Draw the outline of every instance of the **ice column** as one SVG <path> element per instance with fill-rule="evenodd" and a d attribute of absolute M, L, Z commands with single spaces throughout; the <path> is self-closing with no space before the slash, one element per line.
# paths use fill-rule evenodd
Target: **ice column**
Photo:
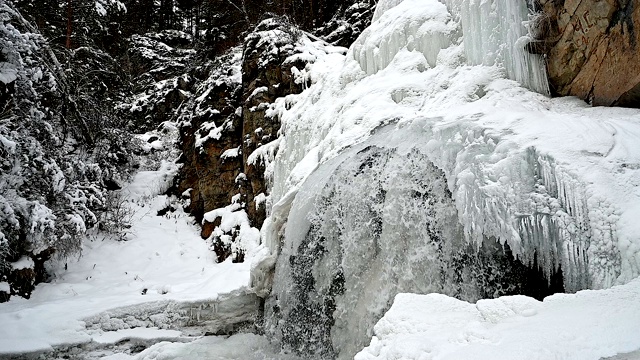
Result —
<path fill-rule="evenodd" d="M 550 94 L 544 60 L 542 56 L 526 52 L 525 47 L 530 39 L 528 26 L 530 18 L 534 17 L 532 0 L 438 0 L 446 5 L 450 13 L 458 22 L 462 32 L 466 57 L 469 65 L 503 66 L 507 77 L 534 91 L 544 94 Z M 440 49 L 449 46 L 456 34 L 451 29 L 447 29 L 448 19 L 430 1 L 402 0 L 380 0 L 377 6 L 372 25 L 354 45 L 356 60 L 360 61 L 367 73 L 372 74 L 385 67 L 390 61 L 387 57 L 393 57 L 400 46 L 409 45 L 409 37 L 416 38 L 416 49 L 424 53 L 427 58 L 435 58 Z M 385 33 L 377 27 L 390 28 L 392 16 L 382 16 L 387 12 L 411 17 L 410 21 L 402 20 L 411 27 L 405 28 L 397 26 L 390 36 L 371 35 Z M 403 7 L 413 7 L 413 12 L 403 13 Z M 438 21 L 442 22 L 439 27 L 432 25 Z M 423 19 L 418 19 L 418 14 L 422 14 Z M 426 12 L 422 7 L 429 7 Z M 433 61 L 428 62 L 433 66 Z"/>
<path fill-rule="evenodd" d="M 549 94 L 549 88 L 544 60 L 540 55 L 531 54 L 525 50 L 525 46 L 529 40 L 527 26 L 530 19 L 533 15 L 531 0 L 442 0 L 453 14 L 459 17 L 462 27 L 465 50 L 467 60 L 470 65 L 490 65 L 499 64 L 504 67 L 507 77 L 517 81 L 524 86 L 534 91 L 544 94 Z"/>

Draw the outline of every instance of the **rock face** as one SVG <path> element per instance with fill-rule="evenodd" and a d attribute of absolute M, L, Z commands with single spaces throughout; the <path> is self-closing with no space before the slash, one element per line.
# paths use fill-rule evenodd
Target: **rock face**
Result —
<path fill-rule="evenodd" d="M 249 162 L 249 157 L 256 149 L 277 139 L 280 126 L 280 119 L 267 115 L 268 105 L 272 103 L 278 98 L 302 92 L 304 83 L 296 82 L 294 72 L 305 68 L 305 61 L 287 61 L 288 58 L 296 53 L 295 45 L 301 33 L 296 33 L 296 30 L 273 21 L 265 21 L 258 25 L 255 32 L 248 36 L 245 42 L 242 70 L 243 108 L 243 138 L 242 149 L 244 170 L 246 181 L 243 191 L 247 206 L 246 210 L 253 227 L 260 228 L 266 217 L 266 203 L 255 200 L 260 194 L 267 195 L 267 186 L 264 175 L 265 171 L 265 163 L 260 158 Z M 276 38 L 269 36 L 270 33 L 276 34 Z"/>
<path fill-rule="evenodd" d="M 595 106 L 615 106 L 640 107 L 640 0 L 538 0 L 543 13 L 537 23 L 538 40 L 530 50 L 546 54 L 549 78 L 552 91 L 559 95 L 571 95 L 580 97 Z"/>
<path fill-rule="evenodd" d="M 353 43 L 364 29 L 370 25 L 375 8 L 376 1 L 371 0 L 350 0 L 341 2 L 333 18 L 320 28 L 316 32 L 331 44 L 348 47 Z"/>
<path fill-rule="evenodd" d="M 202 226 L 201 237 L 210 240 L 220 262 L 230 257 L 237 262 L 243 261 L 244 253 L 234 243 L 241 231 L 241 225 L 235 225 L 231 228 L 221 227 L 224 215 L 209 218 L 204 214 L 217 209 L 226 209 L 224 213 L 245 213 L 250 226 L 256 229 L 260 228 L 266 216 L 266 208 L 264 200 L 268 194 L 265 178 L 265 162 L 257 155 L 255 161 L 249 161 L 250 155 L 257 149 L 277 139 L 280 122 L 278 118 L 267 116 L 267 108 L 278 98 L 301 92 L 304 86 L 295 76 L 296 69 L 305 69 L 305 61 L 286 61 L 290 56 L 296 53 L 296 44 L 302 34 L 283 19 L 273 20 L 269 19 L 260 23 L 246 39 L 242 49 L 237 48 L 228 55 L 217 58 L 207 79 L 197 87 L 194 101 L 185 107 L 180 123 L 183 156 L 180 161 L 183 165 L 177 190 L 190 198 L 188 210 Z"/>

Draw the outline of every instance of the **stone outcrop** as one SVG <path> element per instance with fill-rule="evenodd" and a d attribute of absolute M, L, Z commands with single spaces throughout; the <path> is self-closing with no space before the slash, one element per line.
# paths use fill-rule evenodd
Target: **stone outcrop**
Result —
<path fill-rule="evenodd" d="M 241 158 L 235 157 L 223 157 L 225 151 L 239 147 L 241 143 L 242 129 L 242 119 L 236 110 L 240 102 L 240 83 L 232 81 L 213 81 L 206 84 L 205 94 L 200 96 L 201 102 L 193 105 L 189 122 L 180 127 L 181 144 L 183 153 L 179 162 L 184 163 L 180 176 L 179 190 L 181 194 L 188 190 L 190 201 L 188 210 L 195 218 L 198 223 L 202 223 L 204 212 L 223 207 L 231 203 L 233 195 L 237 193 L 235 180 L 242 170 Z M 218 139 L 212 138 L 206 139 L 211 127 L 221 128 L 221 135 Z M 202 228 L 202 238 L 208 238 L 213 230 L 212 224 L 208 224 Z M 221 73 L 232 70 L 222 62 Z M 203 143 L 197 145 L 198 139 Z"/>
<path fill-rule="evenodd" d="M 348 0 L 341 2 L 332 19 L 315 31 L 321 36 L 329 43 L 340 46 L 349 47 L 357 38 L 363 30 L 371 24 L 371 20 L 375 9 L 375 5 L 377 1 L 371 0 Z"/>
<path fill-rule="evenodd" d="M 243 140 L 242 147 L 244 170 L 246 177 L 246 183 L 243 188 L 247 206 L 246 210 L 253 227 L 260 228 L 266 217 L 265 203 L 255 201 L 260 194 L 267 195 L 267 187 L 264 176 L 265 168 L 264 162 L 259 160 L 253 163 L 248 161 L 250 155 L 259 147 L 277 139 L 281 121 L 276 117 L 270 117 L 266 115 L 269 104 L 273 103 L 276 99 L 287 95 L 300 93 L 303 89 L 303 84 L 296 83 L 293 73 L 294 69 L 304 69 L 306 64 L 302 61 L 287 61 L 288 58 L 296 52 L 295 45 L 301 33 L 287 25 L 283 26 L 279 22 L 266 21 L 258 25 L 255 32 L 248 36 L 245 42 L 242 70 L 243 108 Z M 269 32 L 275 32 L 276 38 L 269 37 Z"/>
<path fill-rule="evenodd" d="M 207 212 L 237 204 L 231 211 L 245 211 L 251 227 L 259 229 L 266 216 L 265 197 L 268 191 L 264 176 L 265 164 L 262 160 L 249 163 L 248 158 L 258 148 L 276 139 L 280 124 L 279 119 L 267 116 L 267 109 L 276 99 L 287 95 L 302 92 L 304 84 L 295 83 L 294 69 L 304 69 L 306 64 L 301 61 L 285 61 L 297 51 L 295 45 L 302 33 L 286 21 L 269 19 L 261 22 L 245 40 L 240 60 L 237 49 L 217 59 L 207 80 L 197 87 L 195 100 L 184 108 L 180 123 L 183 167 L 178 182 L 178 192 L 190 198 L 188 210 L 202 226 L 201 237 L 210 240 L 220 262 L 229 257 L 238 262 L 243 261 L 244 254 L 231 246 L 241 230 L 237 227 L 214 232 L 220 225 L 222 219 L 218 217 L 212 222 L 204 218 Z"/>
<path fill-rule="evenodd" d="M 538 0 L 542 15 L 537 19 L 536 34 L 537 41 L 529 45 L 529 51 L 546 54 L 549 79 L 552 90 L 557 95 L 571 95 L 580 97 L 593 105 L 640 107 L 640 0 Z"/>

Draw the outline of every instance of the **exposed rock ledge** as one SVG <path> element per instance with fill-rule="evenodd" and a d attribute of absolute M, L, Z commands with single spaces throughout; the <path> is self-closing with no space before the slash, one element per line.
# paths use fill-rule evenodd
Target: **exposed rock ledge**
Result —
<path fill-rule="evenodd" d="M 559 95 L 570 95 L 577 96 L 596 106 L 613 106 L 640 107 L 640 12 L 640 0 L 538 0 L 543 12 L 540 22 L 538 38 L 542 39 L 532 51 L 546 54 L 549 78 L 552 91 Z"/>

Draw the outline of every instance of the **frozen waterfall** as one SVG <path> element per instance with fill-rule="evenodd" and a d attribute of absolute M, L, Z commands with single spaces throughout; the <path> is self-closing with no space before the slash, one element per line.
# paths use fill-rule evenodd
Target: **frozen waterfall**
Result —
<path fill-rule="evenodd" d="M 550 94 L 544 60 L 540 55 L 528 53 L 524 46 L 530 41 L 529 28 L 534 16 L 532 0 L 441 0 L 450 12 L 442 11 L 438 4 L 417 0 L 381 0 L 377 6 L 372 25 L 353 46 L 353 56 L 368 74 L 372 74 L 387 66 L 400 49 L 406 47 L 410 50 L 417 50 L 423 53 L 431 67 L 435 66 L 439 51 L 462 40 L 467 63 L 471 65 L 499 65 L 504 69 L 507 77 L 517 81 L 525 87 L 542 94 Z M 408 13 L 405 8 L 413 8 Z"/>
<path fill-rule="evenodd" d="M 513 293 L 525 293 L 539 298 L 554 291 L 542 272 L 531 271 L 493 238 L 486 238 L 476 245 L 467 243 L 444 173 L 431 162 L 427 145 L 419 140 L 430 137 L 428 132 L 417 123 L 399 131 L 394 124 L 378 130 L 374 136 L 322 165 L 309 176 L 293 201 L 276 270 L 276 281 L 265 307 L 266 332 L 291 348 L 313 357 L 348 359 L 363 347 L 372 334 L 373 326 L 389 307 L 394 296 L 401 292 L 427 293 L 436 292 L 471 301 Z M 555 292 L 563 290 L 556 282 Z"/>
<path fill-rule="evenodd" d="M 372 26 L 363 33 L 345 55 L 323 50 L 320 42 L 306 44 L 309 54 L 319 54 L 317 62 L 300 70 L 312 83 L 302 94 L 279 99 L 267 111 L 282 121 L 281 137 L 264 148 L 277 155 L 265 159 L 271 187 L 269 216 L 261 231 L 262 244 L 252 264 L 252 287 L 265 301 L 264 333 L 305 357 L 347 359 L 369 340 L 373 326 L 398 292 L 438 292 L 471 301 L 508 294 L 524 294 L 541 298 L 553 292 L 608 287 L 640 276 L 640 224 L 636 220 L 640 210 L 640 152 L 632 151 L 640 136 L 637 113 L 621 112 L 614 118 L 603 109 L 592 109 L 576 99 L 551 99 L 545 96 L 547 83 L 540 58 L 523 53 L 528 7 L 500 0 L 469 1 L 463 0 L 380 1 Z"/>

